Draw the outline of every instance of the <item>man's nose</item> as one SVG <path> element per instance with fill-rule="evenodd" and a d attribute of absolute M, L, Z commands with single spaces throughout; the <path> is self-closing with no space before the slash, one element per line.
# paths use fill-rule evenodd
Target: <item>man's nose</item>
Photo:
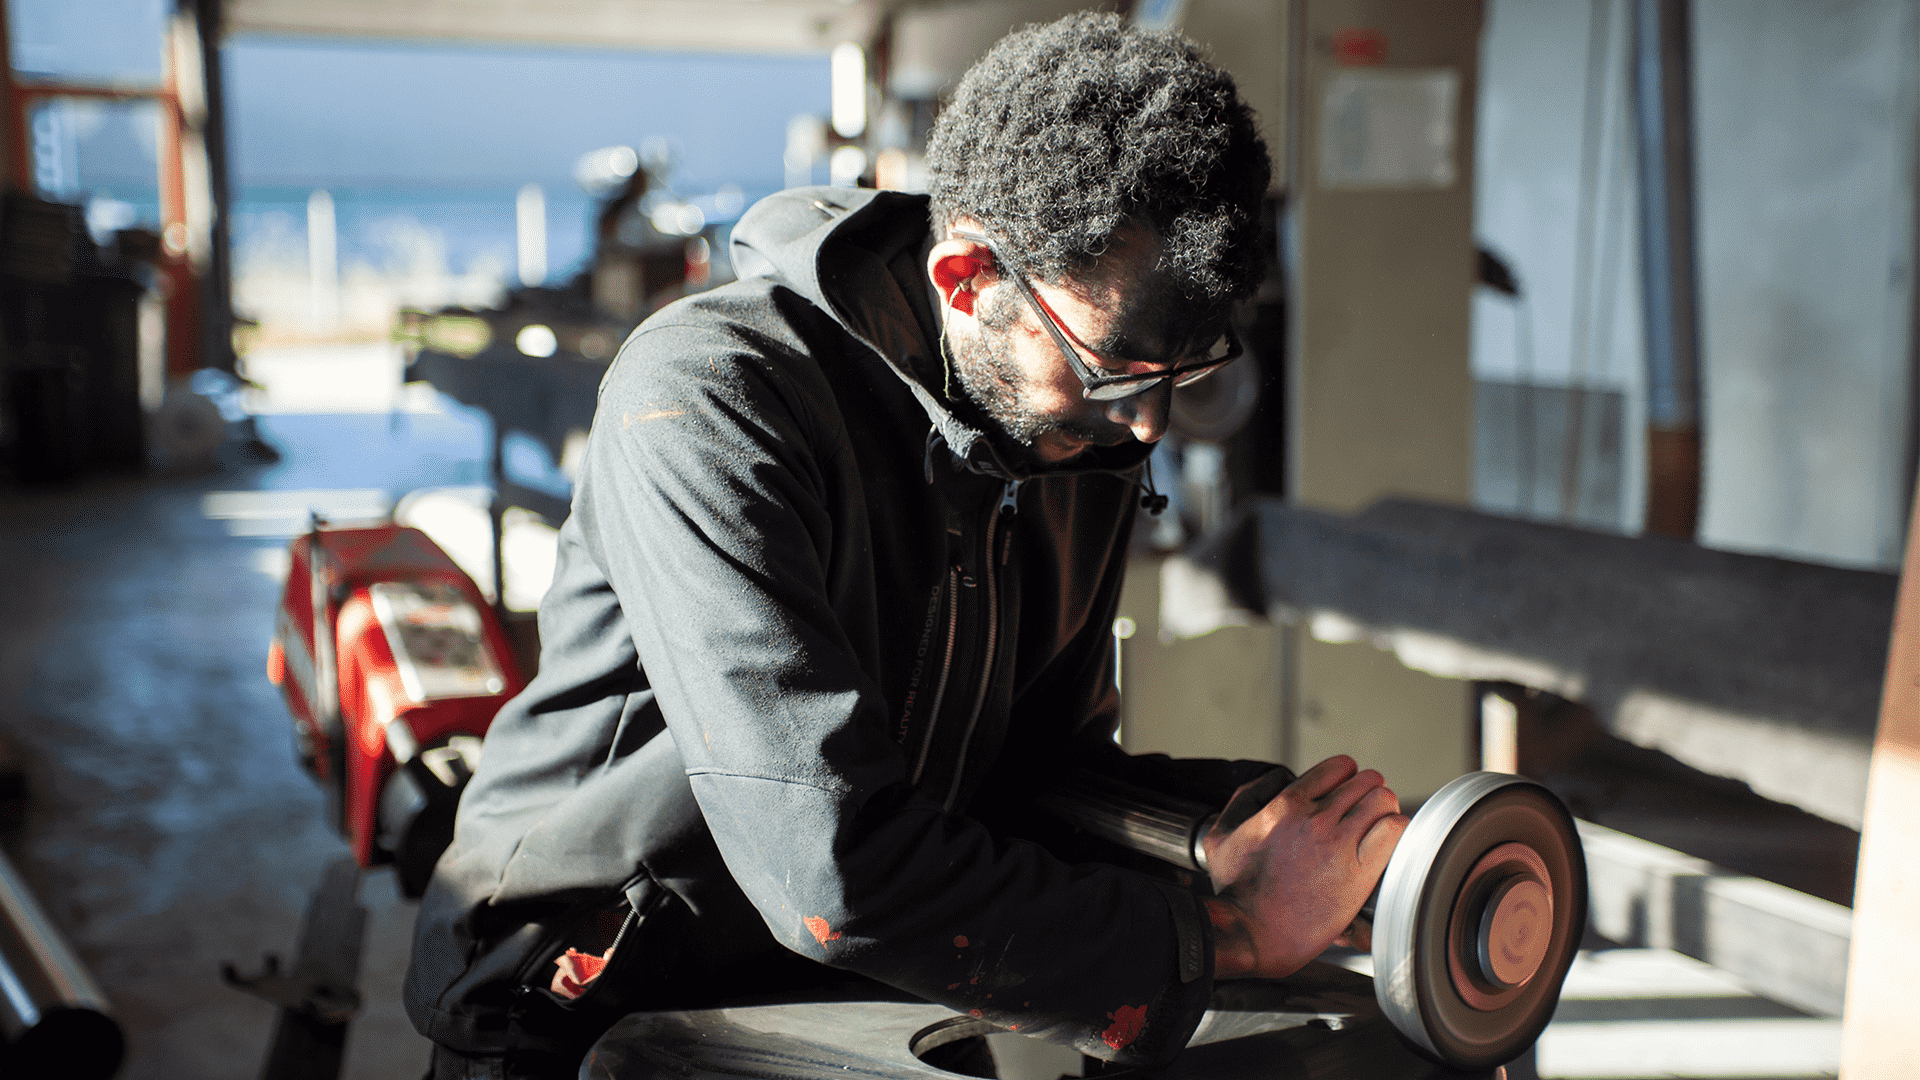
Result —
<path fill-rule="evenodd" d="M 1167 429 L 1172 387 L 1169 379 L 1144 392 L 1108 403 L 1106 414 L 1109 421 L 1128 427 L 1138 441 L 1149 444 L 1156 442 L 1164 436 Z"/>

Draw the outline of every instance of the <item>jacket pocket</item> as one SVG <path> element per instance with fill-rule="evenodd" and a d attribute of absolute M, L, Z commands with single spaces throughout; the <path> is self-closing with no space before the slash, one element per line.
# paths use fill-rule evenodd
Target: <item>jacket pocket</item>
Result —
<path fill-rule="evenodd" d="M 533 954 L 528 965 L 521 970 L 519 981 L 525 988 L 570 1013 L 607 1007 L 618 1008 L 620 1000 L 631 995 L 625 985 L 645 962 L 639 942 L 641 927 L 671 895 L 644 871 L 612 897 L 583 905 Z M 557 992 L 557 976 L 568 971 L 576 994 Z"/>

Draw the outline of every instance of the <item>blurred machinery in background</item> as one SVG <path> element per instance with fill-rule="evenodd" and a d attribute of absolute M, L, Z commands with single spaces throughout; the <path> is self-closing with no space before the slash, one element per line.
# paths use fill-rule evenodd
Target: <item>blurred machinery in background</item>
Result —
<path fill-rule="evenodd" d="M 269 677 L 281 688 L 292 716 L 301 762 L 326 790 L 333 825 L 345 836 L 360 867 L 393 863 L 403 896 L 418 898 L 442 849 L 451 841 L 454 808 L 479 759 L 481 741 L 497 709 L 526 684 L 504 631 L 474 582 L 423 531 L 392 524 L 333 528 L 317 525 L 291 544 L 291 565 L 269 654 Z"/>
<path fill-rule="evenodd" d="M 402 897 L 418 900 L 451 837 L 459 796 L 479 763 L 484 736 L 497 710 L 526 684 L 503 625 L 473 580 L 425 532 L 388 521 L 331 526 L 315 516 L 311 530 L 290 543 L 290 565 L 268 654 L 268 677 L 280 687 L 290 712 L 299 760 L 325 791 L 328 822 L 345 837 L 351 854 L 329 864 L 309 902 L 295 959 L 285 969 L 273 953 L 253 975 L 225 965 L 225 981 L 280 1008 L 261 1075 L 329 1080 L 341 1071 L 348 1027 L 361 1006 L 357 978 L 366 914 L 357 897 L 362 870 L 391 864 Z"/>
<path fill-rule="evenodd" d="M 512 289 L 498 307 L 486 309 L 453 308 L 402 311 L 397 332 L 416 364 L 424 352 L 485 361 L 508 355 L 606 363 L 632 328 L 653 311 L 680 296 L 731 279 L 723 252 L 728 226 L 744 210 L 744 195 L 732 185 L 696 199 L 679 196 L 667 181 L 674 164 L 672 147 L 666 139 L 654 136 L 636 148 L 619 144 L 587 153 L 577 161 L 573 173 L 582 188 L 602 201 L 594 214 L 593 244 L 586 265 L 569 281 L 557 287 L 533 285 Z M 430 364 L 409 376 L 440 384 L 440 369 Z"/>
<path fill-rule="evenodd" d="M 142 343 L 142 309 L 147 306 L 160 247 L 159 236 L 141 229 L 121 230 L 104 246 L 90 240 L 80 208 L 12 192 L 0 199 L 0 336 L 4 339 L 0 409 L 0 443 L 9 447 L 15 479 L 28 483 L 67 482 L 86 470 L 131 471 L 146 465 L 148 441 L 144 436 L 143 382 L 151 405 L 159 406 L 159 357 Z M 165 432 L 156 434 L 168 447 L 178 441 Z"/>
<path fill-rule="evenodd" d="M 573 471 L 590 425 L 601 375 L 626 337 L 643 318 L 676 298 L 731 280 L 731 269 L 723 254 L 730 227 L 744 209 L 744 195 L 732 185 L 702 196 L 684 197 L 669 184 L 675 154 L 669 141 L 655 136 L 636 147 L 615 145 L 584 154 L 574 167 L 576 181 L 602 201 L 594 216 L 594 244 L 583 270 L 559 287 L 525 286 L 510 291 L 498 308 L 402 311 L 397 334 L 407 350 L 406 382 L 420 381 L 489 416 L 491 430 L 490 475 L 493 558 L 490 581 L 509 580 L 501 553 L 510 515 L 530 513 L 555 526 L 569 513 Z M 520 639 L 532 638 L 531 619 L 513 619 L 505 594 L 496 594 L 499 609 Z"/>
<path fill-rule="evenodd" d="M 68 78 L 20 71 L 13 62 L 0 66 L 0 218 L 0 316 L 6 347 L 0 350 L 0 461 L 10 457 L 17 480 L 37 483 L 71 481 L 84 470 L 191 469 L 209 467 L 229 432 L 229 418 L 209 396 L 231 383 L 234 370 L 225 106 L 220 43 L 226 28 L 224 0 L 178 0 L 153 9 L 160 65 L 152 75 Z M 157 130 L 153 145 L 158 218 L 142 227 L 103 231 L 62 193 L 56 154 L 42 146 L 41 121 L 70 106 L 152 111 Z M 265 462 L 278 456 L 241 423 L 244 451 Z M 0 1 L 0 36 L 14 31 Z"/>

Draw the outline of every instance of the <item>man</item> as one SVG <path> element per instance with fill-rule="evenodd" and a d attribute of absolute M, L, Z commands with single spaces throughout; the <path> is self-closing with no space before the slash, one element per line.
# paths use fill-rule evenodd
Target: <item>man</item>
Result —
<path fill-rule="evenodd" d="M 1164 1061 L 1186 1043 L 1218 977 L 1286 975 L 1326 947 L 1354 916 L 1405 824 L 1392 791 L 1342 757 L 1317 765 L 1232 833 L 1210 837 L 1215 896 L 1116 865 L 1072 862 L 1031 841 L 1029 794 L 1071 765 L 1221 802 L 1264 766 L 1128 758 L 1115 749 L 1114 618 L 1143 461 L 1165 428 L 1171 388 L 1237 356 L 1227 312 L 1258 283 L 1257 212 L 1269 159 L 1231 81 L 1178 36 L 1135 32 L 1111 15 L 1083 14 L 1011 35 L 965 76 L 928 143 L 933 196 L 807 188 L 766 199 L 734 231 L 737 283 L 673 305 L 638 329 L 609 370 L 541 624 L 540 676 L 500 714 L 421 913 L 407 999 L 415 1025 L 438 1044 L 437 1076 L 572 1075 L 589 1042 L 626 1010 L 690 1006 L 850 978 L 868 980 L 1128 1065 Z"/>

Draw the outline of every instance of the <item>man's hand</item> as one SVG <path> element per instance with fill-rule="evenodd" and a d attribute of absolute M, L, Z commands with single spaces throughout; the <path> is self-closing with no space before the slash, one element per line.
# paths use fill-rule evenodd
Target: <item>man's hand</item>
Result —
<path fill-rule="evenodd" d="M 1349 926 L 1378 880 L 1409 819 L 1399 812 L 1399 801 L 1376 770 L 1358 771 L 1353 759 L 1340 754 L 1319 763 L 1274 795 L 1258 780 L 1238 790 L 1212 832 L 1203 839 L 1216 896 L 1205 901 L 1215 932 L 1215 977 L 1276 977 L 1288 976 L 1321 953 Z M 1247 816 L 1248 803 L 1265 804 Z"/>

